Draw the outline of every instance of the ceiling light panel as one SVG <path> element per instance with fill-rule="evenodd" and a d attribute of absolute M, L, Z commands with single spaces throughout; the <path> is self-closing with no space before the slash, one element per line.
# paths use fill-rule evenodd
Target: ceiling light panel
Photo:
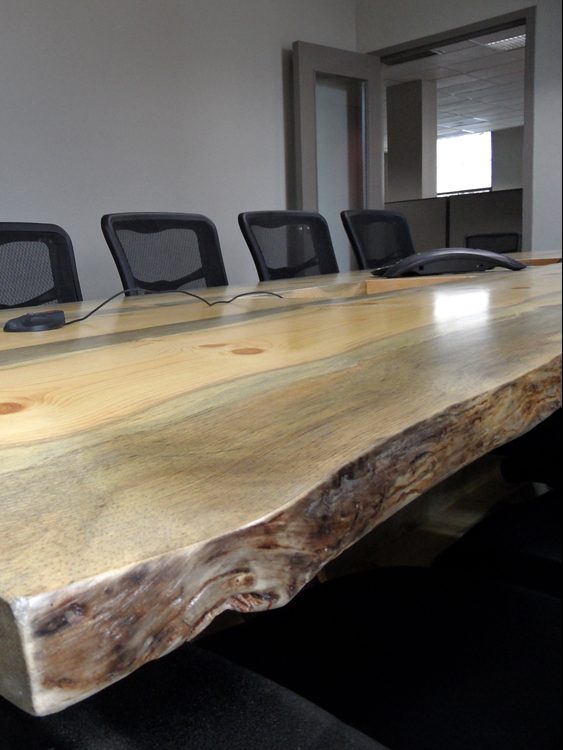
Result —
<path fill-rule="evenodd" d="M 487 42 L 482 45 L 486 47 L 498 51 L 509 51 L 524 48 L 526 45 L 526 34 L 523 34 L 496 41 Z"/>

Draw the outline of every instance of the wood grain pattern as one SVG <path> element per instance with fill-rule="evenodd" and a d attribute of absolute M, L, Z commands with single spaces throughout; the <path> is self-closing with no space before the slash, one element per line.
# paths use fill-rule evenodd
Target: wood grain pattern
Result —
<path fill-rule="evenodd" d="M 553 250 L 549 251 L 545 251 L 532 253 L 530 252 L 524 252 L 516 253 L 514 257 L 520 260 L 527 265 L 547 265 L 555 263 L 561 263 L 563 254 L 561 250 Z"/>
<path fill-rule="evenodd" d="M 244 298 L 227 307 L 207 308 L 183 298 L 129 299 L 115 303 L 85 323 L 44 334 L 2 334 L 0 344 L 0 693 L 27 711 L 43 715 L 74 703 L 194 637 L 224 609 L 251 611 L 283 605 L 332 558 L 423 491 L 492 448 L 529 429 L 561 405 L 561 265 L 545 265 L 517 273 L 501 272 L 439 285 L 367 295 L 366 274 L 326 279 L 316 288 L 310 282 L 284 286 L 284 298 Z"/>

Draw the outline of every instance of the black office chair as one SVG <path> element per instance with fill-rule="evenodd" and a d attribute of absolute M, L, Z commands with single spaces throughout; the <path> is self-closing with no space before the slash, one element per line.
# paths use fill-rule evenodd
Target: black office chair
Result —
<path fill-rule="evenodd" d="M 0 226 L 0 309 L 5 309 L 40 305 L 53 302 L 58 303 L 81 301 L 82 297 L 71 239 L 61 227 L 52 224 L 4 222 Z"/>
<path fill-rule="evenodd" d="M 382 745 L 343 723 L 328 713 L 284 688 L 225 659 L 189 644 L 155 662 L 146 665 L 132 675 L 97 694 L 59 713 L 41 718 L 30 716 L 0 698 L 0 746 L 5 750 L 153 750 L 344 750 L 385 750 Z"/>
<path fill-rule="evenodd" d="M 228 283 L 216 228 L 211 220 L 202 215 L 173 213 L 127 213 L 103 215 L 101 222 L 102 230 L 117 267 L 125 290 L 142 290 L 133 293 L 170 291 L 215 286 L 224 286 Z"/>
<path fill-rule="evenodd" d="M 456 571 L 431 568 L 382 568 L 318 584 L 302 592 L 286 607 L 253 616 L 241 625 L 200 639 L 199 645 L 254 670 L 295 691 L 362 732 L 396 750 L 555 750 L 561 738 L 561 601 L 554 597 Z"/>
<path fill-rule="evenodd" d="M 487 250 L 499 253 L 519 252 L 521 248 L 521 239 L 520 234 L 507 232 L 508 233 L 493 233 L 477 234 L 466 236 L 466 247 Z"/>
<path fill-rule="evenodd" d="M 327 222 L 320 214 L 301 211 L 258 211 L 239 214 L 239 226 L 252 255 L 260 280 L 268 280 L 336 273 L 339 271 Z"/>
<path fill-rule="evenodd" d="M 341 212 L 341 218 L 357 260 L 359 269 L 371 269 L 392 263 L 415 253 L 415 250 L 407 220 L 402 214 L 388 211 L 387 210 L 347 210 Z"/>
<path fill-rule="evenodd" d="M 485 574 L 557 596 L 561 596 L 563 497 L 561 457 L 563 450 L 562 410 L 560 409 L 530 431 L 494 451 L 501 457 L 500 469 L 505 481 L 517 483 L 535 483 L 547 485 L 551 490 L 524 502 L 503 504 L 480 521 L 439 555 L 434 564 L 443 567 L 477 570 Z"/>
<path fill-rule="evenodd" d="M 559 408 L 547 418 L 526 433 L 495 450 L 498 455 L 502 456 L 501 471 L 505 480 L 509 482 L 528 482 L 544 484 L 556 490 L 563 491 L 563 468 L 560 457 L 563 453 L 563 410 Z"/>
<path fill-rule="evenodd" d="M 470 529 L 458 540 L 440 554 L 434 563 L 437 567 L 478 571 L 492 579 L 500 579 L 517 585 L 561 597 L 563 499 L 557 491 L 552 490 L 538 497 L 518 503 L 504 505 L 496 509 Z"/>

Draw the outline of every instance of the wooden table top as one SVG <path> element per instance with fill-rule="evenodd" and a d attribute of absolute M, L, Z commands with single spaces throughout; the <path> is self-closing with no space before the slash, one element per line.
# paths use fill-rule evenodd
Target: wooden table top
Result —
<path fill-rule="evenodd" d="M 544 265 L 554 263 L 561 263 L 563 254 L 561 250 L 546 250 L 548 251 L 524 252 L 520 252 L 511 255 L 524 263 L 531 265 Z"/>
<path fill-rule="evenodd" d="M 496 271 L 446 283 L 396 291 L 367 289 L 365 271 L 314 282 L 276 283 L 284 297 L 247 297 L 213 308 L 179 295 L 115 300 L 86 322 L 46 333 L 0 335 L 0 693 L 30 713 L 45 714 L 74 703 L 196 636 L 224 609 L 251 611 L 284 605 L 327 562 L 425 490 L 482 454 L 531 428 L 561 405 L 561 265 L 551 264 L 518 272 Z M 67 319 L 93 309 L 94 303 L 66 306 Z M 210 301 L 227 290 L 205 290 Z M 0 327 L 14 311 L 0 312 Z"/>

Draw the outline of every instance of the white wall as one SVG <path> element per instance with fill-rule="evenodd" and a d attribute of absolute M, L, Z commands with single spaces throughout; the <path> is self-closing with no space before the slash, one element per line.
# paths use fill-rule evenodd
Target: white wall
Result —
<path fill-rule="evenodd" d="M 358 50 L 368 52 L 419 39 L 529 7 L 536 7 L 536 33 L 534 78 L 533 164 L 531 206 L 531 246 L 535 250 L 562 248 L 561 203 L 561 145 L 562 141 L 561 114 L 561 0 L 472 0 L 468 2 L 452 0 L 357 0 Z"/>
<path fill-rule="evenodd" d="M 237 214 L 244 210 L 286 207 L 291 149 L 287 104 L 287 51 L 297 39 L 349 49 L 356 48 L 355 0 L 110 0 L 0 0 L 0 221 L 49 221 L 62 225 L 72 237 L 85 298 L 104 297 L 121 287 L 99 225 L 101 215 L 110 212 L 159 210 L 205 213 L 217 223 L 230 282 L 256 281 L 257 275 L 237 225 Z"/>
<path fill-rule="evenodd" d="M 358 20 L 358 42 L 359 50 L 364 52 L 376 50 L 429 36 L 503 14 L 530 7 L 538 4 L 537 0 L 472 0 L 468 2 L 461 0 L 357 0 Z M 539 4 L 560 4 L 560 0 L 539 0 Z"/>

